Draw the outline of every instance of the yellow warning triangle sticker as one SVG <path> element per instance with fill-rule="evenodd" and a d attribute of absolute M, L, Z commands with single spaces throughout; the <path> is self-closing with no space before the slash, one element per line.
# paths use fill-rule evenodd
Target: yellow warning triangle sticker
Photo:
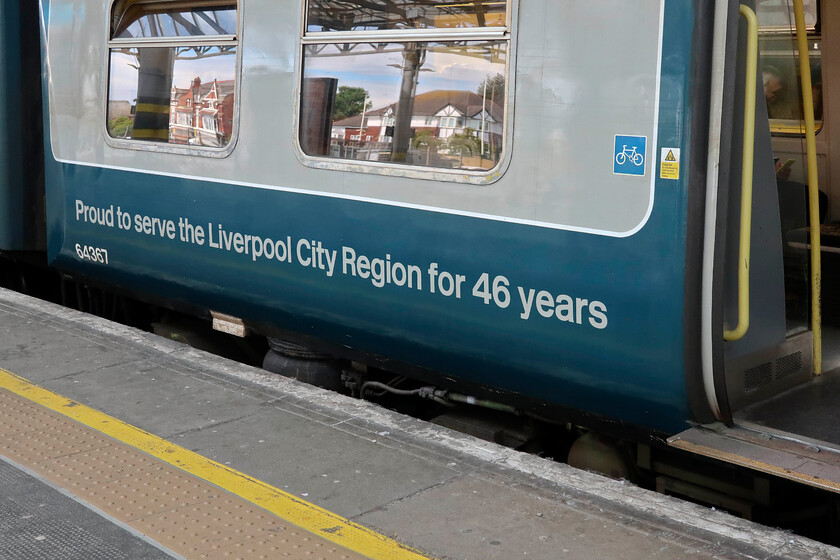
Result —
<path fill-rule="evenodd" d="M 669 150 L 669 152 L 666 157 L 665 160 L 666 161 L 672 162 L 676 161 L 676 159 L 672 150 Z"/>

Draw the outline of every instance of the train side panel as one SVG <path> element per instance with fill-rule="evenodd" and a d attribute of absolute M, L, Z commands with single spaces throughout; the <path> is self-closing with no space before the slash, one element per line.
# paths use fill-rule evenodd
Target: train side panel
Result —
<path fill-rule="evenodd" d="M 250 2 L 240 6 L 238 127 L 233 149 L 221 158 L 126 148 L 106 141 L 108 7 L 99 2 L 52 0 L 48 27 L 49 105 L 48 212 L 50 260 L 64 270 L 292 331 L 471 382 L 666 432 L 681 430 L 689 416 L 685 385 L 683 327 L 687 189 L 688 181 L 693 10 L 689 3 L 645 1 L 617 10 L 614 2 L 594 2 L 563 8 L 549 0 L 521 2 L 513 16 L 504 160 L 493 174 L 465 179 L 446 173 L 331 166 L 303 156 L 297 144 L 296 97 L 300 88 L 301 31 L 299 2 Z M 615 164 L 621 152 L 631 150 L 627 138 L 645 138 L 643 164 L 628 168 Z M 611 33 L 624 50 L 601 45 L 600 33 Z"/>
<path fill-rule="evenodd" d="M 40 53 L 37 4 L 20 0 L 9 0 L 0 7 L 0 251 L 32 251 L 45 249 L 42 159 L 43 155 L 40 111 L 41 95 L 39 67 Z"/>

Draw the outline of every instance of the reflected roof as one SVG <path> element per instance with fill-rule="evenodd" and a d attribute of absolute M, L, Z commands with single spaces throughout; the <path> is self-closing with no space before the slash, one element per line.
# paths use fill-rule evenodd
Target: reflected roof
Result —
<path fill-rule="evenodd" d="M 469 91 L 453 90 L 436 90 L 416 95 L 414 99 L 413 116 L 424 116 L 435 115 L 450 105 L 463 116 L 472 117 L 481 113 L 483 107 L 486 110 L 496 122 L 502 122 L 504 113 L 501 105 L 489 99 L 485 101 L 481 96 Z M 396 110 L 396 102 L 388 105 L 365 112 L 369 116 L 380 116 Z M 356 127 L 361 126 L 361 114 L 335 122 L 334 125 Z"/>

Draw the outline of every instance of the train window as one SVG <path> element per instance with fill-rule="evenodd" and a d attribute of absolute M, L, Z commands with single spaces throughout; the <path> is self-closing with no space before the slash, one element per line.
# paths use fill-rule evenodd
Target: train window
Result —
<path fill-rule="evenodd" d="M 390 0 L 386 2 L 374 3 L 367 0 L 310 0 L 307 12 L 307 32 L 396 30 L 397 29 L 432 29 L 490 27 L 506 27 L 507 0 L 484 1 L 440 0 L 433 2 L 426 0 Z"/>
<path fill-rule="evenodd" d="M 757 7 L 757 15 L 759 20 L 759 24 L 763 32 L 774 31 L 790 31 L 794 20 L 794 10 L 793 3 L 789 0 L 762 0 Z M 818 0 L 803 0 L 806 27 L 810 31 L 814 31 L 818 24 Z"/>
<path fill-rule="evenodd" d="M 399 0 L 383 3 L 309 0 L 303 45 L 299 140 L 304 154 L 311 157 L 372 163 L 368 170 L 378 169 L 375 162 L 485 174 L 499 164 L 503 153 L 509 41 L 506 1 L 471 2 Z"/>
<path fill-rule="evenodd" d="M 130 141 L 222 150 L 229 146 L 234 133 L 235 116 L 237 32 L 236 3 L 212 1 L 189 2 L 126 0 L 114 4 L 109 55 L 108 101 L 106 123 L 109 137 L 118 143 Z M 133 148 L 140 142 L 128 142 Z"/>
<path fill-rule="evenodd" d="M 130 3 L 122 10 L 115 10 L 115 17 L 112 21 L 112 38 L 123 39 L 231 35 L 236 35 L 236 6 L 228 1 L 217 5 L 212 2 L 172 3 L 158 2 L 146 3 L 138 2 Z"/>
<path fill-rule="evenodd" d="M 802 98 L 800 72 L 797 47 L 793 38 L 762 38 L 761 45 L 762 76 L 771 130 L 774 134 L 785 135 L 804 135 L 804 112 Z M 809 42 L 811 75 L 814 115 L 818 133 L 822 128 L 823 98 L 821 46 L 820 38 L 811 38 Z"/>
<path fill-rule="evenodd" d="M 793 6 L 786 0 L 764 0 L 758 7 L 757 13 L 760 26 L 760 49 L 762 66 L 761 70 L 771 130 L 774 135 L 793 136 L 804 135 L 804 117 L 798 49 L 795 33 Z M 805 21 L 809 36 L 808 41 L 814 111 L 818 133 L 822 127 L 823 89 L 822 84 L 822 41 L 818 33 L 819 25 L 819 14 L 817 0 L 804 0 Z"/>

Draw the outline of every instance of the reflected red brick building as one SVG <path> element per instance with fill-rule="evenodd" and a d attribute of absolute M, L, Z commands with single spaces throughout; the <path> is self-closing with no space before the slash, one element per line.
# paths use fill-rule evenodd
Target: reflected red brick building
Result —
<path fill-rule="evenodd" d="M 172 87 L 170 117 L 170 142 L 220 147 L 226 145 L 233 132 L 233 119 L 235 88 L 235 80 L 214 80 L 203 84 L 197 76 L 188 89 Z"/>

